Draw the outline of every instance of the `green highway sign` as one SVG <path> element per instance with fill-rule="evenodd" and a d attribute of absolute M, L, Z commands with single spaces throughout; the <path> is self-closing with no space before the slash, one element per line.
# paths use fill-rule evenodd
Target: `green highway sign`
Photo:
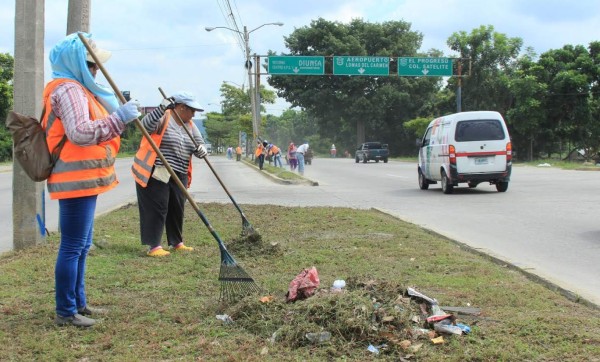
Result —
<path fill-rule="evenodd" d="M 453 76 L 453 63 L 452 58 L 440 58 L 398 57 L 398 76 Z"/>
<path fill-rule="evenodd" d="M 268 56 L 268 73 L 272 75 L 324 75 L 324 65 L 325 61 L 323 56 Z"/>
<path fill-rule="evenodd" d="M 365 56 L 333 56 L 333 75 L 344 75 L 387 76 L 389 75 L 389 57 Z"/>

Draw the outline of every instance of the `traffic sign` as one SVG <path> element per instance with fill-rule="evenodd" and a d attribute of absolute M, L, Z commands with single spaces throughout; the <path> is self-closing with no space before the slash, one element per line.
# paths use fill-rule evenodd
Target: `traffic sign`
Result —
<path fill-rule="evenodd" d="M 452 76 L 453 74 L 452 58 L 440 58 L 398 57 L 398 76 Z"/>
<path fill-rule="evenodd" d="M 333 75 L 356 75 L 375 76 L 373 75 L 385 76 L 389 76 L 389 57 L 367 56 L 333 56 Z"/>
<path fill-rule="evenodd" d="M 324 75 L 324 56 L 269 56 L 268 65 L 268 73 L 272 75 Z"/>

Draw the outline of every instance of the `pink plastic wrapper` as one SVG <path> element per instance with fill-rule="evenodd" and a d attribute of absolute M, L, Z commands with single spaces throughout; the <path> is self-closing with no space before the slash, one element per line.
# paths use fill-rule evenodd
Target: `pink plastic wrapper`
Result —
<path fill-rule="evenodd" d="M 306 299 L 314 294 L 320 283 L 317 270 L 313 267 L 309 269 L 305 269 L 293 279 L 290 283 L 286 297 L 286 302 L 291 302 L 302 299 Z"/>

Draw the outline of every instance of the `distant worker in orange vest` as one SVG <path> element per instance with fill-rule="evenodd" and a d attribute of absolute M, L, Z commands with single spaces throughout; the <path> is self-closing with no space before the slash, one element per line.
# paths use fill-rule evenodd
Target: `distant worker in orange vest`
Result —
<path fill-rule="evenodd" d="M 42 125 L 46 130 L 49 150 L 53 150 L 60 141 L 65 143 L 50 176 L 47 180 L 47 187 L 51 199 L 59 201 L 60 243 L 55 269 L 56 324 L 90 327 L 96 323 L 91 317 L 101 311 L 88 306 L 85 288 L 86 259 L 92 243 L 97 196 L 114 188 L 118 183 L 114 166 L 115 160 L 120 147 L 120 136 L 128 123 L 140 116 L 138 100 L 132 100 L 120 106 L 116 96 L 108 87 L 97 84 L 95 78 L 99 67 L 87 51 L 78 34 L 74 33 L 63 39 L 51 49 L 49 56 L 53 80 L 46 85 L 43 95 L 44 113 L 42 117 Z M 86 37 L 99 61 L 103 63 L 110 58 L 111 52 L 98 48 L 89 34 L 81 33 Z"/>
<path fill-rule="evenodd" d="M 261 141 L 257 141 L 257 146 L 255 152 L 255 162 L 257 162 L 259 166 L 259 169 L 262 170 L 264 165 L 265 155 L 265 148 L 264 143 L 266 142 L 261 143 Z"/>
<path fill-rule="evenodd" d="M 167 243 L 173 251 L 193 251 L 193 247 L 185 246 L 182 234 L 186 196 L 177 183 L 171 176 L 162 161 L 146 139 L 142 138 L 140 147 L 135 156 L 132 171 L 134 176 L 139 210 L 141 243 L 149 248 L 147 255 L 151 257 L 169 256 L 170 252 L 162 248 L 162 234 L 166 230 Z M 191 93 L 182 91 L 176 93 L 170 98 L 164 99 L 158 107 L 144 117 L 141 122 L 183 185 L 189 188 L 192 172 L 192 155 L 201 158 L 208 156 L 204 140 L 198 128 L 192 121 L 195 112 L 204 110 Z M 190 138 L 186 132 L 182 132 L 181 127 L 189 128 L 194 140 Z M 178 123 L 180 118 L 184 124 Z"/>
<path fill-rule="evenodd" d="M 242 149 L 239 144 L 236 148 L 236 161 L 241 161 L 242 151 Z"/>
<path fill-rule="evenodd" d="M 276 166 L 277 168 L 277 164 L 279 164 L 279 167 L 283 167 L 281 159 L 281 152 L 279 148 L 275 145 L 274 144 L 270 144 L 267 146 L 269 155 L 271 155 L 271 159 L 273 160 L 275 168 Z"/>

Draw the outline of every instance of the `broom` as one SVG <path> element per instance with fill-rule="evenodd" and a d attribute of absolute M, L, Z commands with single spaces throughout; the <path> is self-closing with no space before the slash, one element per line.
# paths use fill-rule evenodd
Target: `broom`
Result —
<path fill-rule="evenodd" d="M 224 244 L 215 230 L 199 208 L 197 204 L 188 192 L 186 188 L 181 182 L 157 146 L 141 123 L 139 119 L 134 120 L 136 125 L 156 153 L 175 182 L 194 209 L 217 242 L 220 250 L 221 258 L 221 264 L 219 278 L 221 285 L 220 299 L 228 301 L 232 301 L 249 294 L 260 291 L 260 289 L 251 277 L 246 273 L 242 267 L 238 265 L 233 257 L 227 250 Z M 112 88 L 122 104 L 126 103 L 126 100 L 102 64 L 99 60 L 83 34 L 79 31 L 78 36 Z"/>
<path fill-rule="evenodd" d="M 238 205 L 229 191 L 218 175 L 210 162 L 207 157 L 203 157 L 206 163 L 211 170 L 222 187 L 240 214 L 242 219 L 242 229 L 241 236 L 246 237 L 256 237 L 258 236 L 255 230 L 246 217 L 239 205 Z M 191 133 L 187 127 L 183 126 L 183 127 L 191 140 L 195 146 L 195 148 L 199 146 Z M 176 112 L 172 112 L 175 114 L 179 124 L 183 125 L 184 122 Z M 165 99 L 168 98 L 163 90 L 159 87 L 160 92 Z"/>

